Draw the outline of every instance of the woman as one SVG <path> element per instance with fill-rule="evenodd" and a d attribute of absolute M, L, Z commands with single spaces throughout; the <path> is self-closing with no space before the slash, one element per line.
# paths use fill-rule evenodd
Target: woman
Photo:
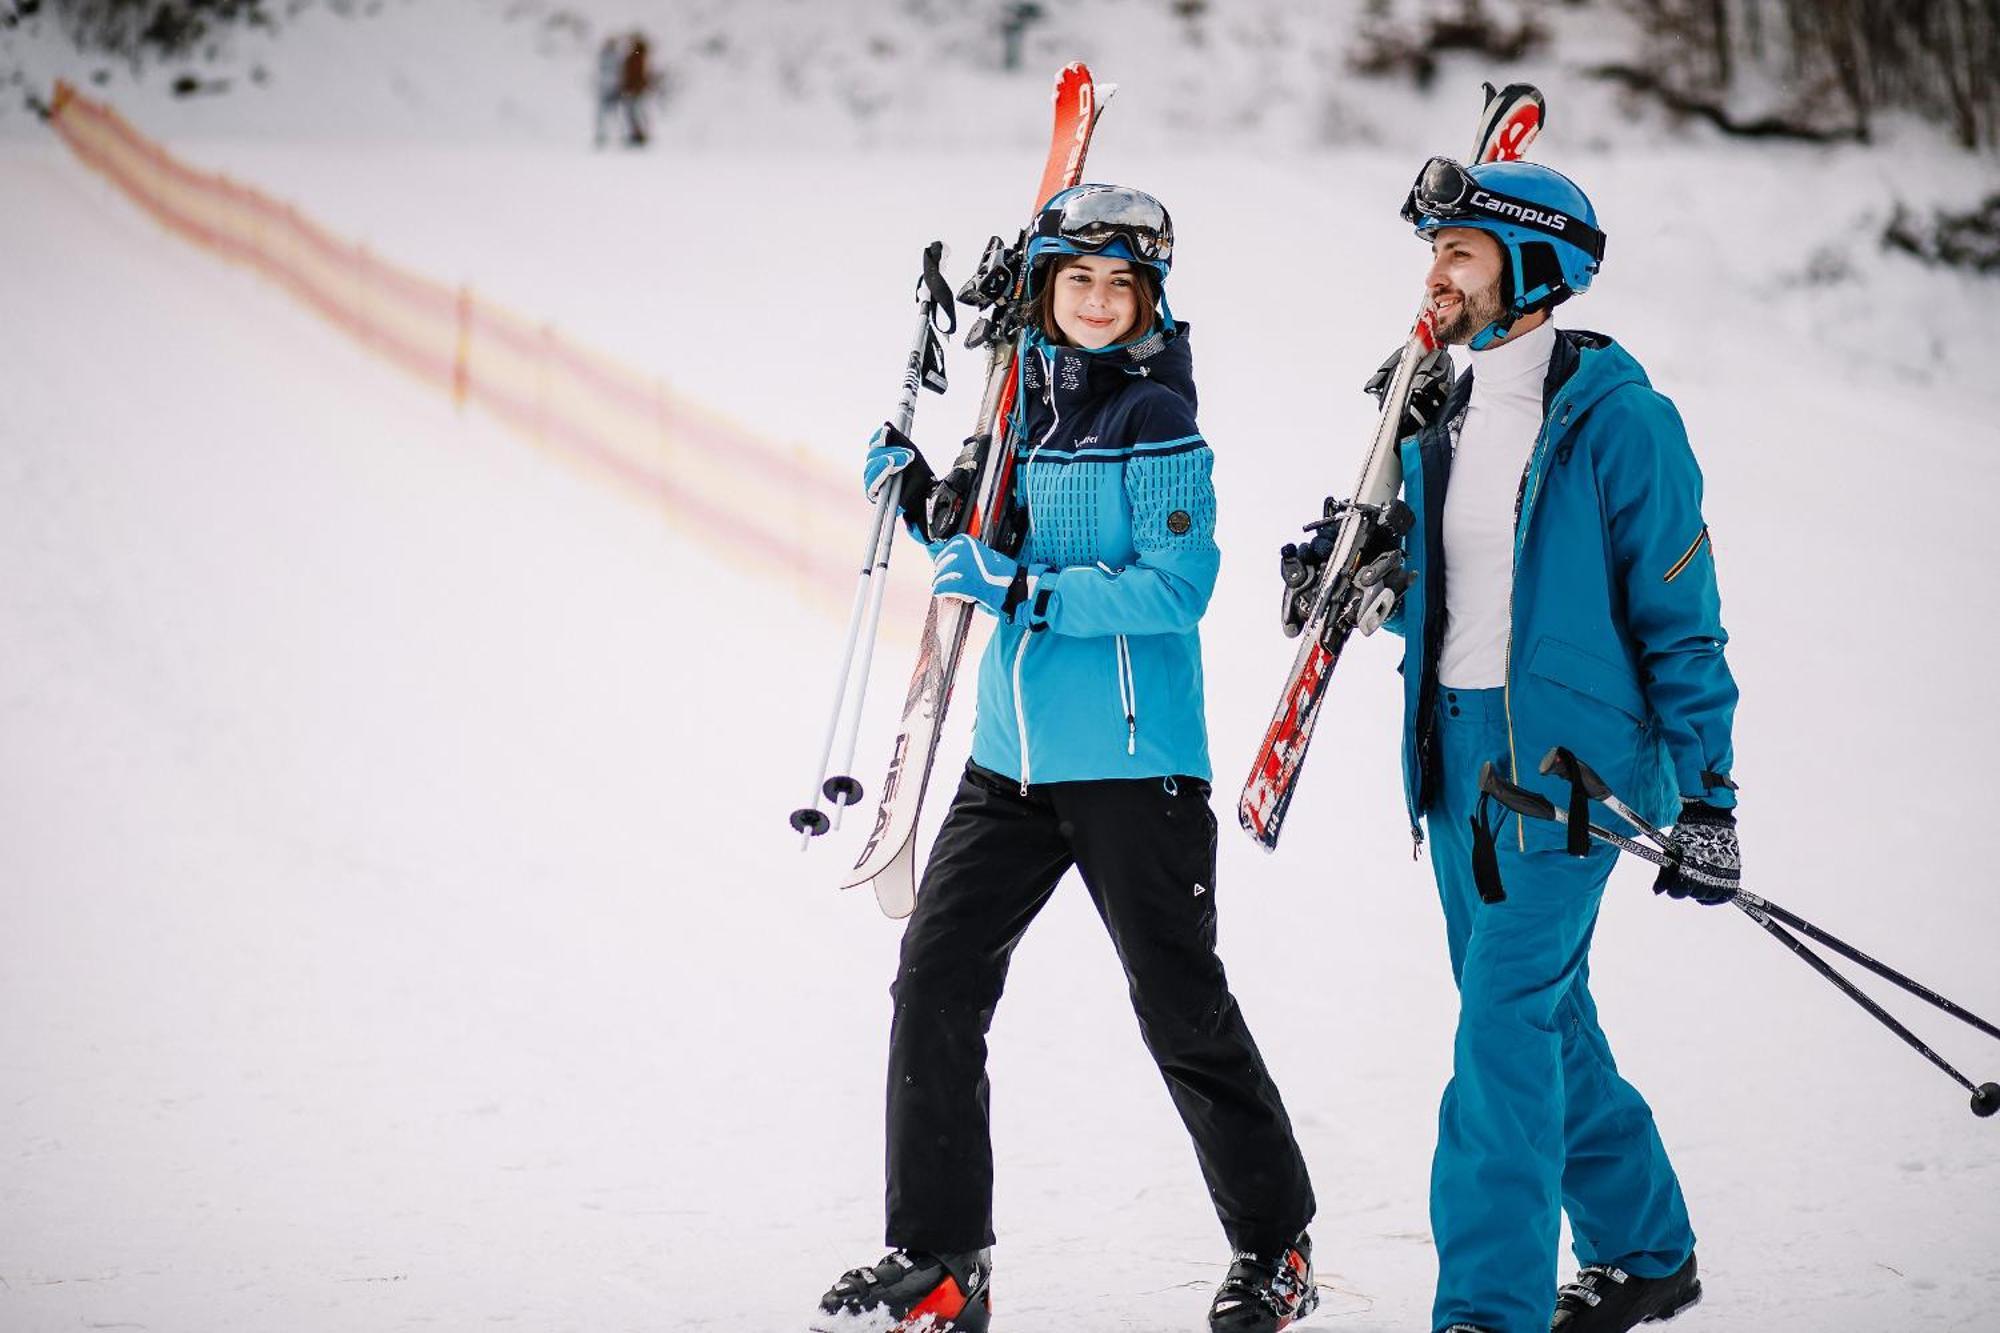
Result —
<path fill-rule="evenodd" d="M 1059 193 L 1038 216 L 1028 247 L 1030 313 L 1021 361 L 1012 530 L 1025 533 L 1018 558 L 962 533 L 934 546 L 934 593 L 974 602 L 999 620 L 981 665 L 972 756 L 936 842 L 900 951 L 888 1078 L 887 1258 L 844 1275 L 823 1299 L 821 1325 L 982 1330 L 988 1328 L 992 1182 L 984 1043 L 1014 945 L 1069 868 L 1076 867 L 1122 959 L 1143 1033 L 1191 1137 L 1235 1259 L 1210 1313 L 1213 1330 L 1278 1330 L 1316 1305 L 1305 1227 L 1315 1209 L 1306 1170 L 1279 1096 L 1233 999 L 1214 951 L 1216 823 L 1211 809 L 1198 628 L 1218 571 L 1210 452 L 1198 429 L 1186 328 L 1174 324 L 1160 290 L 1172 262 L 1172 224 L 1158 200 L 1136 190 L 1088 184 Z M 871 496 L 899 470 L 913 527 L 933 483 L 920 455 L 899 437 L 877 438 L 863 475 Z"/>

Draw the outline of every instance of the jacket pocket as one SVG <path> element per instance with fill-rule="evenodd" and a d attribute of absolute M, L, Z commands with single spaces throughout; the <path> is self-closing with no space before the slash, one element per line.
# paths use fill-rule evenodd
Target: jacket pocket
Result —
<path fill-rule="evenodd" d="M 1528 664 L 1530 674 L 1573 692 L 1607 705 L 1626 715 L 1635 726 L 1644 726 L 1648 715 L 1647 703 L 1629 668 L 1557 639 L 1545 636 L 1537 644 Z"/>

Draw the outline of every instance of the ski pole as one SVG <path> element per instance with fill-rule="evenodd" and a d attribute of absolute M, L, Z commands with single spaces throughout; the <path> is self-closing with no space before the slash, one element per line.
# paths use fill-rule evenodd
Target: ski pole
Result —
<path fill-rule="evenodd" d="M 1979 1031 L 2000 1040 L 2000 1027 L 1967 1011 L 1936 992 L 1783 907 L 1740 889 L 1734 903 L 1743 909 L 1761 911 Z M 1644 833 L 1673 856 L 1678 845 L 1669 833 L 1663 832 L 1614 794 L 1600 776 L 1578 757 L 1564 747 L 1555 747 L 1543 758 L 1540 771 L 1572 780 L 1592 799 L 1600 801 L 1636 829 Z"/>
<path fill-rule="evenodd" d="M 1939 1055 L 1874 1000 L 1863 992 L 1810 948 L 1778 924 L 1764 909 L 1745 901 L 1741 893 L 1732 902 L 1754 921 L 1930 1062 L 1972 1094 L 1971 1109 L 1976 1116 L 1989 1117 L 2000 1111 L 2000 1081 L 1977 1085 Z"/>
<path fill-rule="evenodd" d="M 866 632 L 860 659 L 860 674 L 854 697 L 854 706 L 849 710 L 839 772 L 825 780 L 820 791 L 834 807 L 833 824 L 837 830 L 846 807 L 860 801 L 864 787 L 852 774 L 862 712 L 878 634 L 880 618 L 886 595 L 887 571 L 895 533 L 895 516 L 900 507 L 901 476 L 894 476 L 886 487 L 876 529 L 877 539 L 870 582 Z"/>
<path fill-rule="evenodd" d="M 860 661 L 860 674 L 841 752 L 840 772 L 826 779 L 821 792 L 834 805 L 834 828 L 838 828 L 845 807 L 858 803 L 863 793 L 862 784 L 852 775 L 861 719 L 887 587 L 887 570 L 893 546 L 904 475 L 891 477 L 878 514 L 878 541 L 874 557 L 867 625 Z M 955 303 L 941 270 L 949 249 L 940 241 L 926 248 L 918 301 L 927 325 L 906 362 L 903 391 L 894 425 L 905 438 L 912 427 L 921 387 L 943 394 L 947 384 L 941 337 L 957 332 Z"/>
<path fill-rule="evenodd" d="M 1779 922 L 1783 921 L 1983 1032 L 2000 1037 L 1995 1027 L 1778 905 L 1739 889 L 1728 901 L 1918 1053 L 1972 1094 L 1970 1107 L 1976 1116 L 1989 1117 L 2000 1111 L 2000 1081 L 1976 1085 Z M 1593 771 L 1560 746 L 1543 760 L 1543 770 L 1568 776 L 1593 799 L 1600 800 L 1657 843 L 1658 847 L 1635 841 L 1592 822 L 1582 824 L 1589 836 L 1661 867 L 1678 865 L 1683 858 L 1682 845 L 1616 797 Z M 1543 796 L 1502 778 L 1490 762 L 1482 767 L 1479 789 L 1519 816 L 1575 827 L 1570 814 Z"/>
<path fill-rule="evenodd" d="M 824 834 L 832 826 L 829 817 L 818 807 L 828 766 L 847 698 L 849 674 L 854 661 L 862 620 L 871 589 L 872 575 L 881 537 L 885 514 L 892 512 L 897 489 L 893 479 L 875 505 L 862 564 L 858 575 L 837 677 L 833 703 L 811 792 L 810 803 L 794 810 L 790 817 L 791 827 L 802 834 L 801 848 L 809 846 L 811 838 Z"/>
<path fill-rule="evenodd" d="M 851 768 L 886 583 L 886 573 L 900 501 L 901 476 L 893 476 L 877 498 L 857 580 L 836 682 L 834 699 L 808 803 L 791 812 L 790 826 L 801 834 L 801 849 L 835 825 L 819 807 L 822 795 L 834 804 L 836 815 L 862 796 L 861 784 L 846 772 L 826 777 L 843 717 L 851 713 L 842 770 Z M 943 393 L 947 386 L 941 335 L 956 331 L 956 309 L 941 269 L 949 250 L 943 241 L 934 241 L 923 251 L 923 272 L 916 287 L 918 321 L 907 359 L 894 427 L 906 436 L 912 425 L 921 388 Z M 859 648 L 861 675 L 852 709 L 847 708 L 849 680 Z"/>

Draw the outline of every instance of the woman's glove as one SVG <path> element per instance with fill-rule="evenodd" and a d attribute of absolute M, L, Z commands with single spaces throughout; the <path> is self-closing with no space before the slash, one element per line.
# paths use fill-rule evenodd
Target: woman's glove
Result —
<path fill-rule="evenodd" d="M 933 595 L 974 603 L 1003 620 L 1012 621 L 1016 610 L 1032 595 L 1034 579 L 1023 566 L 968 534 L 959 534 L 944 542 L 934 556 Z"/>
<path fill-rule="evenodd" d="M 864 493 L 871 503 L 876 502 L 883 491 L 899 473 L 917 464 L 928 481 L 928 468 L 922 466 L 922 459 L 913 442 L 892 424 L 885 423 L 872 435 L 864 462 L 863 475 Z M 903 499 L 907 502 L 909 495 L 907 490 Z"/>

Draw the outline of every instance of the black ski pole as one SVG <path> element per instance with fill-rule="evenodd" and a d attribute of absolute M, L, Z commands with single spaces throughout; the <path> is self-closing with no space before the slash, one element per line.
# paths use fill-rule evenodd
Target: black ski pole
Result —
<path fill-rule="evenodd" d="M 1820 930 L 1817 926 L 1740 889 L 1729 901 L 1914 1050 L 1971 1093 L 1971 1109 L 1976 1116 L 1989 1117 L 2000 1111 L 2000 1082 L 1974 1083 L 1819 955 L 1772 918 L 1779 917 L 1854 960 L 1989 1034 L 2000 1036 L 1991 1025 Z M 1623 836 L 1592 822 L 1583 825 L 1588 835 L 1658 866 L 1678 865 L 1681 859 L 1680 844 L 1618 800 L 1587 765 L 1569 755 L 1575 769 L 1573 780 L 1594 799 L 1600 800 L 1665 847 L 1657 848 Z M 1482 768 L 1479 789 L 1519 816 L 1575 827 L 1568 812 L 1541 795 L 1501 777 L 1490 762 Z M 1544 760 L 1544 772 L 1556 765 L 1556 751 Z"/>
<path fill-rule="evenodd" d="M 1943 1011 L 1988 1035 L 2000 1040 L 2000 1027 L 1962 1008 L 1951 1001 L 1779 905 L 1741 890 L 1739 906 L 1760 910 Z"/>
<path fill-rule="evenodd" d="M 1814 951 L 1771 918 L 1767 912 L 1744 901 L 1741 893 L 1731 901 L 1754 921 L 1930 1062 L 1971 1093 L 1971 1109 L 1976 1116 L 1989 1117 L 2000 1110 L 2000 1081 L 1976 1085 Z"/>
<path fill-rule="evenodd" d="M 1776 903 L 1739 889 L 1735 906 L 1760 910 L 1908 992 L 1995 1039 L 2000 1039 L 2000 1028 L 1946 998 Z M 1678 845 L 1670 833 L 1663 832 L 1615 795 L 1593 769 L 1563 746 L 1554 747 L 1541 761 L 1540 771 L 1567 779 L 1591 799 L 1600 801 L 1636 829 L 1642 832 L 1677 859 Z"/>

